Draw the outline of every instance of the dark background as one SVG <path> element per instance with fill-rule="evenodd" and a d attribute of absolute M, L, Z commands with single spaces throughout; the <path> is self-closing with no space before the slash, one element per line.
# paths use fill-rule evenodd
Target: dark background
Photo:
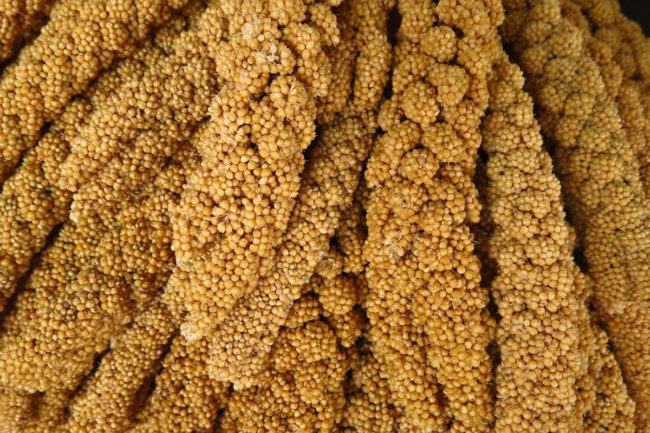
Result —
<path fill-rule="evenodd" d="M 646 37 L 650 36 L 650 0 L 619 0 L 622 12 L 629 18 L 639 23 L 642 27 Z"/>

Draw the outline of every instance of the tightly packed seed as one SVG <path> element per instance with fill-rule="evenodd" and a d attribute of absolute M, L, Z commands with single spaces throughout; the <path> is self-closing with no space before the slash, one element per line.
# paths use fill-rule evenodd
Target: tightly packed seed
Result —
<path fill-rule="evenodd" d="M 132 76 L 111 99 L 110 103 L 104 104 L 92 113 L 88 123 L 70 143 L 70 153 L 60 167 L 61 177 L 59 183 L 60 187 L 76 192 L 72 207 L 71 220 L 82 219 L 87 210 L 93 211 L 98 200 L 108 200 L 118 204 L 124 196 L 152 177 L 180 143 L 188 139 L 204 116 L 217 85 L 213 52 L 223 32 L 220 12 L 215 1 L 207 6 L 200 4 L 192 4 L 184 10 L 186 20 L 179 22 L 181 33 L 164 32 L 158 43 L 157 58 L 141 76 Z M 126 180 L 121 174 L 126 172 L 131 174 Z"/>
<path fill-rule="evenodd" d="M 284 2 L 251 0 L 243 2 L 220 2 L 219 7 L 227 24 L 225 40 L 216 47 L 217 71 L 221 79 L 221 89 L 210 105 L 211 121 L 196 146 L 202 157 L 200 169 L 190 175 L 174 219 L 174 245 L 179 273 L 185 275 L 166 292 L 166 301 L 188 311 L 180 332 L 190 341 L 197 341 L 223 321 L 238 299 L 250 292 L 271 267 L 274 249 L 286 227 L 298 191 L 304 160 L 302 153 L 315 136 L 316 100 L 327 95 L 331 80 L 330 65 L 322 47 L 339 40 L 338 27 L 329 25 L 327 15 L 309 12 L 306 2 L 296 1 L 285 7 Z"/>
<path fill-rule="evenodd" d="M 408 424 L 401 425 L 400 421 L 404 420 L 403 415 L 395 409 L 387 380 L 381 376 L 381 366 L 379 362 L 365 344 L 360 350 L 359 358 L 351 371 L 351 378 L 345 406 L 343 411 L 342 418 L 343 431 L 364 433 L 381 432 L 407 431 Z"/>
<path fill-rule="evenodd" d="M 616 0 L 0 0 L 0 433 L 208 433 L 215 432 L 394 433 L 582 433 L 650 433 L 650 43 L 637 24 L 624 17 Z"/>
<path fill-rule="evenodd" d="M 486 172 L 489 179 L 487 203 L 495 227 L 489 240 L 489 253 L 498 265 L 498 274 L 493 281 L 493 295 L 501 317 L 497 333 L 501 362 L 497 370 L 496 430 L 501 431 L 515 431 L 518 427 L 526 431 L 549 430 L 556 425 L 562 432 L 575 427 L 577 397 L 573 386 L 579 374 L 577 309 L 580 304 L 574 285 L 574 278 L 577 268 L 572 259 L 570 237 L 560 201 L 560 184 L 553 175 L 550 158 L 541 148 L 542 140 L 533 116 L 532 100 L 522 89 L 523 75 L 504 59 L 497 64 L 489 83 L 491 112 L 483 121 L 483 146 L 488 156 Z M 521 409 L 519 401 L 540 400 L 534 413 Z"/>
<path fill-rule="evenodd" d="M 123 332 L 125 327 L 165 283 L 170 273 L 171 252 L 171 227 L 169 223 L 168 206 L 179 198 L 186 170 L 197 164 L 197 156 L 189 145 L 180 149 L 155 179 L 118 207 L 105 207 L 91 218 L 77 225 L 67 221 L 52 246 L 46 250 L 26 285 L 26 290 L 17 295 L 16 308 L 4 319 L 4 332 L 0 338 L 0 383 L 6 390 L 32 394 L 35 399 L 40 392 L 71 392 L 92 368 L 95 356 L 106 349 Z M 24 328 L 25 315 L 39 317 Z M 55 303 L 49 304 L 48 299 L 56 299 Z"/>
<path fill-rule="evenodd" d="M 553 174 L 550 157 L 542 148 L 542 138 L 533 115 L 532 99 L 523 91 L 524 78 L 520 70 L 504 58 L 497 64 L 489 82 L 490 112 L 482 124 L 483 146 L 489 159 L 486 168 L 488 182 L 487 205 L 495 225 L 488 242 L 490 255 L 498 266 L 498 274 L 492 284 L 492 294 L 501 317 L 497 331 L 501 362 L 497 369 L 497 401 L 495 409 L 497 431 L 568 431 L 580 429 L 583 418 L 595 400 L 593 378 L 589 371 L 589 358 L 596 349 L 585 298 L 589 295 L 584 278 L 573 261 L 571 231 L 566 221 L 560 198 L 560 184 Z M 633 424 L 629 416 L 621 427 L 629 431 Z M 623 391 L 620 387 L 607 392 L 611 394 Z M 521 401 L 529 402 L 522 411 Z"/>
<path fill-rule="evenodd" d="M 12 56 L 20 43 L 27 41 L 43 22 L 48 10 L 54 2 L 53 0 L 20 0 L 16 1 L 8 0 L 0 2 L 0 65 Z"/>
<path fill-rule="evenodd" d="M 635 432 L 634 419 L 635 406 L 633 400 L 627 395 L 621 372 L 612 352 L 607 347 L 607 337 L 604 331 L 594 326 L 592 331 L 596 338 L 595 344 L 596 350 L 593 360 L 590 360 L 590 373 L 593 383 L 595 396 L 589 410 L 585 415 L 583 429 L 585 433 L 606 431 L 627 432 Z"/>
<path fill-rule="evenodd" d="M 352 49 L 339 52 L 340 57 L 351 61 L 349 72 L 368 69 L 367 50 L 383 54 L 382 61 L 373 66 L 378 73 L 373 75 L 375 81 L 360 84 L 347 107 L 349 112 L 335 117 L 331 122 L 323 126 L 320 136 L 309 154 L 309 162 L 302 175 L 302 184 L 282 242 L 277 248 L 274 267 L 253 292 L 242 298 L 212 337 L 213 347 L 212 355 L 213 377 L 234 382 L 236 387 L 243 386 L 263 365 L 279 330 L 300 293 L 301 287 L 308 282 L 318 263 L 328 251 L 328 241 L 334 233 L 345 210 L 350 204 L 359 179 L 361 163 L 367 156 L 374 126 L 374 112 L 380 96 L 371 97 L 363 90 L 383 86 L 388 79 L 389 46 L 386 40 L 367 39 L 379 28 L 385 27 L 388 5 L 378 0 L 346 3 L 345 7 L 356 8 L 345 16 L 351 20 L 343 26 L 343 43 L 348 42 L 360 51 L 355 65 L 352 60 L 358 50 Z M 349 26 L 360 25 L 367 22 L 367 26 L 359 31 L 357 41 L 350 40 Z M 349 94 L 349 80 L 342 93 Z M 362 19 L 370 16 L 372 20 Z"/>
<path fill-rule="evenodd" d="M 32 147 L 38 139 L 43 125 L 59 117 L 65 106 L 74 95 L 83 91 L 100 70 L 109 66 L 114 59 L 127 56 L 133 53 L 137 42 L 143 40 L 151 29 L 169 19 L 171 12 L 185 5 L 189 1 L 138 0 L 134 1 L 112 0 L 64 0 L 52 9 L 48 23 L 40 30 L 38 38 L 22 50 L 16 62 L 7 67 L 0 80 L 0 181 L 5 180 L 17 163 L 23 151 Z"/>
<path fill-rule="evenodd" d="M 356 305 L 360 297 L 359 289 L 363 288 L 361 256 L 361 208 L 356 202 L 341 216 L 341 223 L 335 235 L 337 248 L 332 247 L 327 255 L 316 268 L 316 272 L 308 283 L 302 286 L 300 298 L 294 303 L 279 332 L 263 370 L 255 375 L 254 385 L 233 393 L 221 425 L 224 431 L 257 431 L 259 425 L 264 425 L 267 431 L 292 431 L 298 429 L 327 432 L 334 431 L 343 419 L 342 410 L 346 400 L 344 394 L 344 377 L 356 358 L 357 351 L 354 344 L 361 332 L 363 315 Z"/>
<path fill-rule="evenodd" d="M 473 251 L 473 242 L 468 223 L 477 222 L 480 210 L 473 181 L 476 153 L 482 139 L 477 128 L 487 104 L 487 76 L 498 47 L 496 28 L 502 18 L 501 6 L 479 1 L 459 2 L 442 0 L 435 8 L 425 2 L 402 0 L 397 5 L 402 15 L 392 81 L 392 97 L 382 105 L 379 123 L 385 134 L 378 139 L 368 162 L 365 178 L 371 191 L 367 210 L 368 238 L 364 247 L 369 294 L 366 302 L 372 348 L 388 381 L 396 406 L 404 412 L 407 426 L 418 431 L 442 431 L 449 422 L 455 431 L 488 431 L 493 421 L 490 391 L 490 360 L 486 350 L 493 324 L 484 308 L 488 299 L 487 290 L 480 286 L 479 262 Z"/>
<path fill-rule="evenodd" d="M 0 198 L 0 221 L 5 229 L 0 236 L 0 304 L 3 308 L 6 301 L 14 292 L 17 280 L 28 268 L 33 255 L 43 247 L 47 237 L 55 226 L 63 222 L 67 217 L 71 195 L 64 190 L 57 188 L 58 168 L 62 157 L 66 154 L 70 137 L 76 134 L 94 105 L 100 104 L 120 83 L 121 71 L 129 76 L 138 74 L 141 64 L 128 58 L 120 67 L 103 74 L 85 95 L 69 103 L 60 119 L 53 123 L 48 131 L 35 147 L 27 151 L 22 164 L 11 177 L 4 182 Z"/>
<path fill-rule="evenodd" d="M 356 351 L 353 345 L 361 329 L 360 313 L 354 307 L 357 298 L 354 280 L 340 275 L 343 266 L 341 254 L 335 251 L 323 260 L 319 271 L 325 275 L 316 275 L 300 290 L 303 294 L 293 305 L 270 353 L 266 368 L 255 375 L 255 385 L 233 393 L 222 423 L 225 432 L 254 432 L 262 425 L 268 431 L 288 431 L 312 429 L 319 432 L 332 431 L 340 421 L 342 409 L 345 403 L 343 380 L 350 366 L 350 358 Z"/>
<path fill-rule="evenodd" d="M 637 403 L 636 426 L 642 431 L 648 428 L 650 408 L 650 372 L 647 368 L 650 359 L 650 204 L 647 200 L 639 176 L 639 164 L 631 144 L 626 138 L 615 103 L 609 95 L 598 66 L 588 54 L 580 30 L 563 16 L 559 0 L 541 0 L 532 3 L 530 9 L 522 14 L 530 20 L 518 22 L 521 16 L 515 16 L 508 32 L 516 33 L 512 27 L 520 26 L 516 44 L 523 70 L 530 74 L 531 88 L 536 89 L 537 101 L 541 109 L 541 124 L 544 133 L 556 142 L 555 159 L 567 202 L 583 244 L 590 274 L 594 279 L 594 302 L 613 343 L 631 394 Z"/>
<path fill-rule="evenodd" d="M 139 390 L 160 356 L 176 325 L 166 306 L 158 299 L 154 299 L 134 318 L 132 324 L 121 334 L 111 342 L 111 350 L 102 359 L 92 378 L 83 386 L 82 391 L 71 400 L 68 406 L 69 417 L 53 431 L 62 432 L 110 432 L 123 429 L 128 423 L 130 412 L 137 401 Z"/>
<path fill-rule="evenodd" d="M 61 117 L 51 124 L 49 130 L 32 149 L 27 151 L 22 163 L 11 177 L 4 182 L 0 198 L 0 224 L 8 229 L 0 234 L 0 311 L 15 289 L 16 282 L 27 269 L 34 254 L 42 249 L 50 232 L 67 218 L 72 194 L 60 185 L 64 180 L 61 169 L 71 151 L 71 144 L 78 140 L 81 132 L 90 128 L 88 124 L 98 112 L 111 109 L 115 100 L 125 100 L 132 83 L 140 82 L 152 68 L 157 70 L 162 56 L 187 23 L 187 19 L 198 12 L 195 7 L 189 7 L 156 32 L 155 37 L 131 57 L 123 60 L 100 76 L 85 93 L 71 100 Z M 143 158 L 141 154 L 130 155 L 126 167 L 117 161 L 111 178 L 105 180 L 105 188 L 101 191 L 96 183 L 85 185 L 85 191 L 96 192 L 101 201 L 118 192 L 121 174 L 125 172 L 134 172 L 129 178 L 130 183 L 124 183 L 125 193 L 131 191 L 147 179 L 144 175 L 144 169 L 151 169 L 146 173 L 153 173 L 165 159 Z M 88 206 L 89 194 L 78 194 L 73 205 L 78 208 L 84 206 L 92 209 L 100 203 L 95 200 Z M 160 148 L 168 158 L 170 149 Z M 115 200 L 110 205 L 119 204 L 120 200 Z M 124 125 L 120 125 L 122 134 L 125 130 Z M 169 91 L 168 99 L 174 94 Z"/>
<path fill-rule="evenodd" d="M 293 304 L 300 296 L 301 285 L 307 282 L 318 262 L 327 251 L 328 242 L 345 207 L 351 200 L 359 175 L 357 162 L 365 157 L 369 140 L 363 124 L 356 119 L 344 119 L 334 123 L 330 134 L 325 133 L 322 138 L 322 147 L 314 149 L 307 171 L 303 176 L 303 184 L 283 241 L 277 249 L 275 267 L 250 295 L 243 297 L 230 314 L 226 323 L 219 327 L 212 337 L 211 375 L 216 379 L 233 381 L 236 387 L 247 386 L 261 368 L 281 326 L 289 314 Z M 338 155 L 340 162 L 336 163 L 330 158 Z"/>
<path fill-rule="evenodd" d="M 605 1 L 581 0 L 574 3 L 568 2 L 562 5 L 565 9 L 575 9 L 571 13 L 573 24 L 583 29 L 583 36 L 591 53 L 591 57 L 598 63 L 607 89 L 612 89 L 610 96 L 616 99 L 617 106 L 626 138 L 639 158 L 640 174 L 646 194 L 650 193 L 650 145 L 650 119 L 647 101 L 642 94 L 647 93 L 650 76 L 650 41 L 646 40 L 638 24 L 631 22 L 621 14 L 617 2 L 610 0 Z M 581 8 L 584 15 L 575 10 Z M 590 34 L 593 26 L 593 36 Z"/>
<path fill-rule="evenodd" d="M 323 432 L 335 431 L 342 420 L 342 410 L 346 400 L 344 394 L 344 377 L 356 358 L 356 348 L 354 344 L 361 332 L 363 315 L 356 305 L 360 297 L 359 289 L 363 287 L 362 280 L 361 243 L 363 236 L 361 229 L 362 208 L 355 202 L 341 216 L 341 222 L 335 236 L 337 248 L 332 247 L 316 268 L 316 272 L 309 281 L 300 288 L 300 296 L 284 319 L 284 325 L 274 337 L 274 343 L 262 367 L 255 375 L 252 385 L 233 393 L 221 425 L 224 431 L 255 431 L 264 424 L 266 431 L 292 431 L 299 429 Z M 241 382 L 236 380 L 235 387 Z"/>
<path fill-rule="evenodd" d="M 189 343 L 180 335 L 174 338 L 171 347 L 162 364 L 162 368 L 155 381 L 155 387 L 144 408 L 137 413 L 133 425 L 125 431 L 132 433 L 151 433 L 164 432 L 187 433 L 207 433 L 213 431 L 213 427 L 218 410 L 224 408 L 228 392 L 228 384 L 212 382 L 207 373 L 208 348 L 205 339 Z"/>

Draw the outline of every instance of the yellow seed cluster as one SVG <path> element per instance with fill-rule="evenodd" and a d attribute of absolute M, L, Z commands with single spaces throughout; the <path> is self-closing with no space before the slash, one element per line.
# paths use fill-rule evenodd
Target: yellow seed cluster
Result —
<path fill-rule="evenodd" d="M 31 403 L 30 394 L 14 390 L 2 389 L 0 392 L 0 424 L 5 430 L 14 431 L 19 431 L 24 429 L 26 423 L 32 416 Z"/>
<path fill-rule="evenodd" d="M 650 193 L 650 145 L 650 113 L 647 99 L 643 95 L 647 92 L 650 85 L 650 41 L 646 40 L 638 24 L 627 19 L 620 11 L 618 3 L 614 0 L 580 0 L 574 2 L 565 2 L 562 7 L 573 16 L 572 22 L 583 29 L 583 36 L 592 57 L 599 65 L 606 88 L 614 90 L 609 94 L 616 100 L 623 127 L 626 133 L 626 139 L 638 157 L 640 166 L 640 174 L 646 194 Z"/>
<path fill-rule="evenodd" d="M 590 273 L 593 277 L 595 305 L 611 337 L 629 389 L 637 404 L 636 425 L 642 432 L 647 428 L 650 409 L 650 371 L 647 367 L 650 360 L 650 209 L 639 176 L 639 166 L 632 147 L 626 139 L 615 103 L 608 94 L 597 64 L 587 55 L 581 32 L 562 13 L 560 1 L 541 0 L 533 3 L 523 16 L 528 16 L 528 21 L 518 19 L 510 24 L 511 29 L 520 26 L 516 45 L 522 67 L 531 77 L 531 86 L 536 89 L 537 101 L 541 108 L 542 130 L 557 142 L 555 159 L 567 201 L 582 240 Z"/>
<path fill-rule="evenodd" d="M 69 391 L 51 391 L 39 395 L 34 398 L 29 398 L 29 412 L 31 416 L 25 420 L 21 427 L 14 430 L 26 433 L 37 433 L 47 431 L 51 431 L 57 425 L 65 411 L 69 398 Z"/>
<path fill-rule="evenodd" d="M 143 74 L 130 76 L 109 102 L 95 109 L 86 124 L 70 143 L 70 153 L 60 167 L 61 176 L 59 186 L 75 192 L 70 219 L 80 220 L 88 210 L 92 211 L 98 199 L 119 203 L 130 192 L 152 177 L 180 143 L 190 138 L 198 122 L 202 120 L 217 86 L 214 56 L 213 52 L 223 33 L 223 26 L 216 2 L 211 2 L 207 8 L 202 3 L 192 3 L 181 12 L 186 19 L 170 23 L 169 28 L 156 32 L 155 49 L 146 54 L 155 58 Z M 127 179 L 122 176 L 125 172 L 132 173 Z"/>
<path fill-rule="evenodd" d="M 163 432 L 186 433 L 205 433 L 212 432 L 218 410 L 224 408 L 228 394 L 228 384 L 216 383 L 209 378 L 207 372 L 208 348 L 206 338 L 190 343 L 179 335 L 174 338 L 169 351 L 162 363 L 162 369 L 155 379 L 155 388 L 142 410 L 138 412 L 132 425 L 127 430 L 118 430 L 133 433 L 156 433 Z"/>
<path fill-rule="evenodd" d="M 573 243 L 572 234 L 566 221 L 560 198 L 560 184 L 553 174 L 550 157 L 542 148 L 542 138 L 533 115 L 532 99 L 523 91 L 524 77 L 519 69 L 504 57 L 496 66 L 489 82 L 490 110 L 482 125 L 483 145 L 488 157 L 486 172 L 488 178 L 487 203 L 494 226 L 488 242 L 490 255 L 498 267 L 498 274 L 492 284 L 492 293 L 501 316 L 497 330 L 497 341 L 501 360 L 496 377 L 497 397 L 495 430 L 504 432 L 525 431 L 580 431 L 585 414 L 589 411 L 595 398 L 594 379 L 589 371 L 589 357 L 596 349 L 585 299 L 589 294 L 585 280 L 574 263 L 572 253 Z M 632 419 L 627 411 L 627 417 L 622 417 L 621 432 L 633 429 Z M 613 394 L 626 391 L 619 382 L 616 388 L 606 391 Z"/>
<path fill-rule="evenodd" d="M 68 405 L 69 414 L 66 420 L 56 427 L 53 432 L 112 432 L 121 430 L 129 424 L 129 418 L 134 405 L 138 404 L 139 392 L 150 372 L 154 367 L 177 324 L 165 305 L 161 303 L 159 295 L 143 308 L 142 312 L 135 316 L 127 329 L 111 341 L 111 350 L 102 359 L 92 378 L 84 386 L 83 391 L 72 398 Z"/>
<path fill-rule="evenodd" d="M 300 295 L 300 288 L 309 278 L 318 262 L 327 251 L 327 241 L 332 236 L 342 212 L 351 200 L 359 175 L 358 164 L 367 154 L 369 140 L 360 121 L 353 119 L 338 119 L 332 125 L 329 133 L 325 132 L 320 140 L 322 147 L 314 149 L 309 165 L 306 169 L 301 190 L 282 243 L 277 250 L 274 268 L 250 295 L 243 297 L 232 311 L 223 325 L 218 328 L 212 338 L 212 376 L 220 380 L 230 380 L 243 386 L 260 367 L 292 305 Z M 340 161 L 348 160 L 342 167 L 331 159 L 332 154 Z"/>
<path fill-rule="evenodd" d="M 17 280 L 28 268 L 33 255 L 44 246 L 47 236 L 55 226 L 67 218 L 67 209 L 72 195 L 57 187 L 58 166 L 60 162 L 60 155 L 65 155 L 69 138 L 75 134 L 92 108 L 90 100 L 101 99 L 119 84 L 119 72 L 109 71 L 98 80 L 96 89 L 91 89 L 87 92 L 88 98 L 79 98 L 69 104 L 60 119 L 52 125 L 48 132 L 35 147 L 29 150 L 15 174 L 4 183 L 0 197 L 0 224 L 6 228 L 0 235 L 0 292 L 1 300 L 0 305 L 4 308 L 5 302 L 14 292 Z M 123 72 L 134 73 L 134 69 L 127 66 Z"/>
<path fill-rule="evenodd" d="M 616 0 L 0 0 L 0 432 L 19 433 L 290 433 L 547 433 L 650 433 L 650 43 L 638 25 L 624 17 Z"/>
<path fill-rule="evenodd" d="M 174 285 L 166 294 L 168 302 L 179 305 L 189 312 L 180 332 L 191 341 L 198 340 L 223 321 L 238 299 L 250 292 L 271 267 L 274 249 L 286 227 L 300 184 L 300 176 L 304 163 L 302 152 L 314 138 L 318 99 L 327 96 L 331 78 L 331 66 L 323 48 L 339 39 L 338 28 L 329 24 L 328 12 L 311 13 L 304 1 L 285 2 L 252 0 L 243 2 L 223 2 L 218 5 L 227 24 L 225 40 L 216 47 L 217 65 L 221 88 L 210 106 L 211 121 L 196 145 L 202 157 L 201 168 L 190 176 L 174 219 L 174 247 L 179 271 L 187 275 L 187 279 Z"/>
<path fill-rule="evenodd" d="M 350 366 L 351 357 L 356 351 L 353 345 L 361 330 L 360 312 L 354 309 L 357 297 L 354 279 L 338 275 L 342 271 L 343 261 L 340 253 L 334 249 L 324 260 L 318 271 L 325 275 L 316 275 L 301 288 L 302 295 L 293 305 L 286 318 L 285 325 L 279 332 L 264 369 L 255 375 L 254 385 L 233 393 L 221 425 L 225 432 L 256 432 L 261 425 L 268 432 L 304 430 L 319 432 L 332 432 L 341 419 L 341 412 L 345 402 L 343 380 Z"/>
<path fill-rule="evenodd" d="M 224 431 L 235 432 L 258 431 L 260 424 L 267 431 L 286 431 L 303 430 L 321 432 L 336 431 L 343 421 L 343 410 L 346 400 L 344 393 L 344 377 L 357 358 L 356 341 L 361 332 L 364 318 L 357 304 L 361 299 L 363 286 L 361 246 L 363 240 L 362 225 L 362 207 L 355 201 L 341 216 L 340 224 L 335 234 L 336 247 L 332 246 L 327 254 L 317 266 L 311 279 L 300 288 L 300 297 L 294 302 L 281 327 L 274 337 L 274 343 L 262 366 L 245 389 L 237 389 L 231 396 L 221 426 Z M 234 381 L 236 388 L 240 382 Z"/>
<path fill-rule="evenodd" d="M 342 416 L 343 431 L 363 433 L 382 432 L 408 431 L 408 424 L 404 424 L 401 429 L 400 420 L 404 419 L 402 414 L 397 411 L 393 405 L 393 401 L 387 380 L 381 376 L 381 364 L 372 354 L 366 344 L 360 349 L 361 353 L 351 371 L 351 378 L 345 407 Z"/>
<path fill-rule="evenodd" d="M 327 241 L 334 233 L 344 211 L 350 204 L 359 179 L 360 164 L 367 156 L 374 126 L 374 110 L 379 99 L 359 90 L 347 106 L 348 115 L 339 115 L 323 127 L 320 136 L 309 154 L 309 161 L 302 175 L 302 182 L 298 196 L 281 243 L 276 250 L 274 267 L 250 294 L 242 298 L 212 337 L 212 374 L 216 379 L 233 381 L 237 387 L 246 385 L 260 368 L 293 304 L 300 295 L 300 287 L 308 281 L 316 266 L 328 249 Z M 367 43 L 366 34 L 385 26 L 389 6 L 376 0 L 344 4 L 353 9 L 345 16 L 351 21 L 342 23 L 343 40 L 359 48 L 340 53 L 341 57 L 351 62 L 350 72 L 369 69 L 368 56 L 364 54 L 366 50 L 376 50 L 378 46 L 383 46 L 383 59 L 388 57 L 389 46 L 386 40 Z M 365 84 L 364 88 L 382 87 L 387 80 L 388 61 L 373 65 L 375 82 Z M 362 21 L 370 24 L 360 32 L 356 41 L 350 40 L 349 29 Z M 359 50 L 359 55 L 355 65 L 354 56 Z M 368 16 L 373 17 L 373 21 L 363 19 Z M 360 242 L 352 238 L 348 242 Z"/>
<path fill-rule="evenodd" d="M 29 39 L 33 34 L 42 24 L 54 0 L 3 0 L 0 4 L 0 65 L 12 56 L 19 45 Z"/>
<path fill-rule="evenodd" d="M 114 0 L 66 0 L 55 5 L 51 12 L 49 20 L 35 40 L 21 51 L 16 63 L 7 67 L 0 78 L 0 181 L 4 181 L 18 162 L 22 152 L 32 147 L 38 139 L 43 125 L 59 117 L 65 106 L 74 95 L 82 91 L 97 75 L 100 70 L 109 66 L 114 59 L 132 54 L 137 42 L 145 38 L 150 30 L 168 19 L 172 11 L 183 6 L 188 0 L 138 0 L 134 1 Z"/>
<path fill-rule="evenodd" d="M 590 360 L 590 373 L 593 379 L 593 389 L 594 397 L 589 410 L 585 415 L 583 427 L 585 433 L 594 433 L 603 431 L 630 432 L 635 431 L 634 420 L 635 406 L 633 401 L 627 394 L 619 366 L 613 354 L 607 347 L 607 336 L 604 331 L 598 329 L 594 326 L 593 332 L 596 337 L 595 345 L 596 349 L 593 361 Z"/>
<path fill-rule="evenodd" d="M 117 207 L 100 206 L 96 214 L 79 224 L 68 222 L 64 225 L 52 246 L 46 250 L 30 277 L 25 291 L 21 292 L 16 301 L 16 307 L 4 320 L 5 331 L 0 338 L 0 383 L 6 390 L 30 393 L 36 399 L 41 392 L 72 392 L 80 379 L 92 369 L 95 355 L 107 349 L 114 336 L 121 334 L 131 319 L 164 284 L 170 273 L 171 249 L 171 229 L 168 212 L 169 203 L 179 200 L 185 172 L 197 165 L 198 159 L 194 149 L 187 145 L 179 149 L 164 169 L 150 182 Z M 25 317 L 36 316 L 27 325 Z"/>
<path fill-rule="evenodd" d="M 482 139 L 477 129 L 487 104 L 487 77 L 498 48 L 497 26 L 502 19 L 501 5 L 478 1 L 441 1 L 436 5 L 408 0 L 400 0 L 398 6 L 401 16 L 392 82 L 393 96 L 382 105 L 378 123 L 386 133 L 378 139 L 367 165 L 365 177 L 371 192 L 367 209 L 368 239 L 364 247 L 369 294 L 366 303 L 373 352 L 386 376 L 397 408 L 405 413 L 405 424 L 418 431 L 443 431 L 449 422 L 453 431 L 488 431 L 493 421 L 489 386 L 491 365 L 486 349 L 493 325 L 486 311 L 487 290 L 480 286 L 479 265 L 468 224 L 478 222 L 480 209 L 472 180 L 476 153 Z"/>
<path fill-rule="evenodd" d="M 576 298 L 573 279 L 577 268 L 572 262 L 570 238 L 560 201 L 560 185 L 552 172 L 550 157 L 541 150 L 542 139 L 533 115 L 532 101 L 522 89 L 524 79 L 518 68 L 504 59 L 496 65 L 489 84 L 491 113 L 483 121 L 483 145 L 489 157 L 486 168 L 489 183 L 487 201 L 495 227 L 489 239 L 489 251 L 498 266 L 498 275 L 493 281 L 493 295 L 501 317 L 497 334 L 501 360 L 497 373 L 496 430 L 505 432 L 550 430 L 555 427 L 561 432 L 576 428 L 575 412 L 576 394 L 573 388 L 579 370 L 577 312 L 580 300 Z M 530 401 L 522 408 L 520 401 Z"/>
<path fill-rule="evenodd" d="M 357 351 L 350 358 L 351 365 L 345 385 L 346 393 L 346 401 L 342 411 L 340 425 L 342 431 L 349 433 L 356 432 L 360 433 L 408 431 L 409 425 L 405 420 L 404 413 L 395 408 L 388 382 L 381 372 L 381 365 L 370 349 L 368 327 L 368 322 L 361 324 L 361 338 L 356 342 Z M 367 205 L 368 193 L 366 186 L 362 184 L 357 191 L 355 205 L 343 219 L 336 235 L 338 247 L 345 253 L 344 272 L 354 275 L 357 287 L 357 304 L 365 310 L 368 297 L 368 285 L 363 270 L 366 263 L 363 258 L 363 244 L 365 240 L 365 228 L 362 213 L 356 210 L 357 206 L 361 210 Z"/>
<path fill-rule="evenodd" d="M 0 233 L 0 311 L 14 291 L 18 280 L 28 268 L 33 255 L 41 250 L 54 227 L 66 220 L 73 194 L 61 185 L 65 179 L 61 169 L 70 153 L 72 143 L 79 138 L 81 131 L 88 129 L 90 120 L 98 111 L 107 110 L 113 106 L 113 101 L 123 99 L 131 84 L 139 82 L 149 69 L 158 69 L 158 62 L 165 49 L 184 27 L 188 18 L 198 12 L 189 7 L 172 19 L 157 32 L 152 42 L 144 44 L 134 55 L 121 61 L 101 75 L 82 95 L 74 98 L 35 146 L 27 151 L 22 162 L 13 175 L 4 182 L 0 198 L 0 225 L 8 229 Z M 98 204 L 97 199 L 89 203 L 89 192 L 95 192 L 101 200 L 107 200 L 110 194 L 119 191 L 121 173 L 135 170 L 144 175 L 144 168 L 151 169 L 148 173 L 159 167 L 161 158 L 142 158 L 141 154 L 128 154 L 127 166 L 116 161 L 110 178 L 104 179 L 104 187 L 101 191 L 95 182 L 86 184 L 84 191 L 75 197 L 74 207 L 92 207 Z M 128 192 L 135 188 L 147 178 L 134 174 L 122 186 Z M 167 157 L 169 151 L 160 147 Z M 114 205 L 121 200 L 113 200 Z"/>

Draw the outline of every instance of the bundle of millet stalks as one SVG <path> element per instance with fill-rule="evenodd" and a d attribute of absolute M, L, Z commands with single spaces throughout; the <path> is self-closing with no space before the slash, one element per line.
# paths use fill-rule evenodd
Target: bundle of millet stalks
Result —
<path fill-rule="evenodd" d="M 612 0 L 0 0 L 0 432 L 115 433 L 301 432 L 306 433 L 517 433 L 650 433 L 650 41 Z"/>

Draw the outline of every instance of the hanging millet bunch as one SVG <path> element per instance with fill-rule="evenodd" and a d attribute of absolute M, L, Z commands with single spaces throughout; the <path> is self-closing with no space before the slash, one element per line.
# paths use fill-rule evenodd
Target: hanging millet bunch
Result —
<path fill-rule="evenodd" d="M 650 41 L 612 0 L 0 0 L 0 433 L 208 433 L 213 432 L 394 433 L 650 433 Z"/>

